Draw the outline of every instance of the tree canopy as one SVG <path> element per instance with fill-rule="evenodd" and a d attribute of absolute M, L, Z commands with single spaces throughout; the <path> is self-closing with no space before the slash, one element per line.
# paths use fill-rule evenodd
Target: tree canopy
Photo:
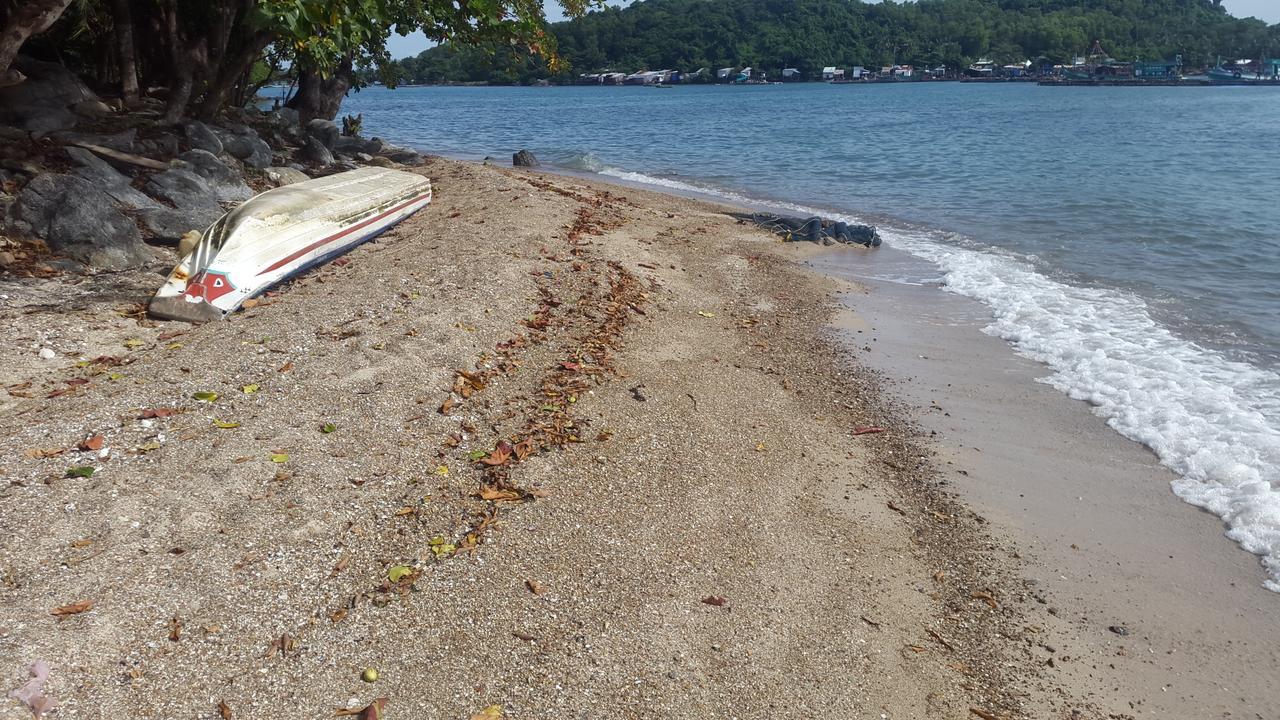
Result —
<path fill-rule="evenodd" d="M 59 60 L 100 88 L 117 88 L 127 104 L 148 88 L 159 88 L 167 101 L 166 121 L 174 122 L 190 113 L 209 118 L 229 104 L 243 104 L 261 84 L 281 74 L 291 76 L 299 89 L 292 102 L 304 116 L 332 117 L 351 83 L 358 80 L 361 68 L 393 82 L 395 75 L 384 45 L 391 34 L 421 30 L 430 39 L 462 47 L 481 45 L 512 47 L 529 56 L 546 57 L 545 68 L 556 71 L 555 38 L 547 33 L 541 0 L 0 0 L 0 84 L 14 84 L 24 79 L 12 64 L 20 51 Z M 580 15 L 597 0 L 559 0 L 569 16 Z"/>
<path fill-rule="evenodd" d="M 852 0 L 643 0 L 623 9 L 608 8 L 550 26 L 565 64 L 558 76 L 564 81 L 581 72 L 711 68 L 752 66 L 776 72 L 790 66 L 812 76 L 825 66 L 881 66 L 895 62 L 959 68 L 985 56 L 1002 64 L 1043 57 L 1059 63 L 1085 53 L 1095 40 L 1118 59 L 1159 59 L 1181 54 L 1188 65 L 1207 65 L 1218 55 L 1244 57 L 1280 54 L 1280 26 L 1231 17 L 1217 0 L 926 0 L 870 4 Z M 524 82 L 558 73 L 523 56 L 496 55 L 445 45 L 400 62 L 399 76 L 409 82 Z"/>

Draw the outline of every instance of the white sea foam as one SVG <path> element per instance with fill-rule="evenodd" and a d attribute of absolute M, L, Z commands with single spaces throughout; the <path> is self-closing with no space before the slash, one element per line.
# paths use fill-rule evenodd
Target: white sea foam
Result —
<path fill-rule="evenodd" d="M 1120 291 L 1072 286 L 1039 273 L 1029 261 L 991 251 L 969 249 L 942 242 L 927 233 L 880 228 L 887 243 L 937 264 L 944 274 L 945 289 L 980 301 L 990 308 L 995 320 L 984 330 L 1010 342 L 1017 352 L 1046 364 L 1052 372 L 1045 381 L 1071 397 L 1085 401 L 1118 432 L 1151 448 L 1178 476 L 1171 487 L 1186 502 L 1206 509 L 1225 520 L 1228 537 L 1260 557 L 1268 575 L 1266 588 L 1280 593 L 1280 374 L 1237 361 L 1178 337 L 1154 320 L 1142 298 Z M 853 222 L 858 220 L 787 203 L 761 202 L 733 192 L 606 167 L 599 172 L 625 181 L 714 196 L 733 202 L 811 215 L 823 214 Z"/>

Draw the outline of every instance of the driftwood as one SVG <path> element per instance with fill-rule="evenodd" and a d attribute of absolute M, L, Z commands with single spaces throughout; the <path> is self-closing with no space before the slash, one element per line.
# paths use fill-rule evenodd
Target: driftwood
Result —
<path fill-rule="evenodd" d="M 134 154 L 120 151 L 87 142 L 76 142 L 72 144 L 90 151 L 108 160 L 156 170 L 165 170 L 170 168 L 169 164 L 164 162 Z"/>

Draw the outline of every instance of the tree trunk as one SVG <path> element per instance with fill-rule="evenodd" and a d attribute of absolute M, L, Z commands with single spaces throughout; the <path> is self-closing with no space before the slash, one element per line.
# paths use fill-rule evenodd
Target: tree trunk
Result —
<path fill-rule="evenodd" d="M 248 74 L 262 52 L 272 40 L 272 34 L 264 31 L 254 34 L 237 53 L 234 57 L 225 57 L 217 76 L 206 90 L 197 115 L 203 120 L 212 120 L 220 110 L 224 108 L 236 87 Z"/>
<path fill-rule="evenodd" d="M 119 58 L 119 69 L 122 92 L 122 99 L 126 107 L 135 107 L 140 99 L 137 64 L 137 55 L 133 35 L 133 20 L 130 8 L 130 0 L 112 0 L 113 20 Z"/>
<path fill-rule="evenodd" d="M 70 4 L 72 0 L 23 0 L 10 12 L 6 25 L 0 29 L 0 87 L 17 84 L 26 77 L 11 66 L 22 46 L 29 37 L 47 30 Z"/>
<path fill-rule="evenodd" d="M 298 80 L 298 92 L 288 101 L 287 106 L 298 111 L 303 123 L 316 118 L 331 120 L 335 118 L 352 81 L 352 62 L 349 58 L 335 68 L 329 78 L 322 77 L 317 71 L 307 68 L 300 68 Z"/>

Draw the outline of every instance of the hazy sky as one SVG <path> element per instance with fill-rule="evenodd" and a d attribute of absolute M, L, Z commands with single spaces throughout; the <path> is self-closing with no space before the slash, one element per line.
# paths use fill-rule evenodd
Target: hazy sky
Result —
<path fill-rule="evenodd" d="M 1280 0 L 1224 0 L 1224 4 L 1232 14 L 1241 17 L 1255 16 L 1270 23 L 1280 22 Z M 430 44 L 419 32 L 407 37 L 393 36 L 387 45 L 393 57 L 397 58 L 415 55 L 428 47 Z M 558 4 L 552 0 L 548 0 L 545 4 L 547 8 L 548 17 L 554 21 L 562 18 Z M 626 0 L 622 0 L 610 4 L 626 4 Z"/>

